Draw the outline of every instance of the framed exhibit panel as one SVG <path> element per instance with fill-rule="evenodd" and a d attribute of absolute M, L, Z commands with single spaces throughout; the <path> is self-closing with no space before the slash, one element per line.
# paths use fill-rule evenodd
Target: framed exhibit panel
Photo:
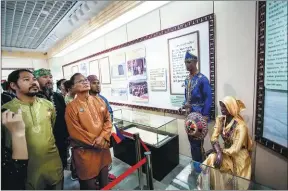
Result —
<path fill-rule="evenodd" d="M 287 41 L 287 1 L 260 1 L 258 4 L 258 50 L 257 73 L 257 89 L 256 112 L 256 124 L 255 141 L 288 158 L 287 121 L 288 112 L 287 105 Z"/>
<path fill-rule="evenodd" d="M 189 73 L 186 69 L 185 63 L 184 62 L 185 54 L 187 50 L 190 50 L 192 54 L 193 54 L 199 58 L 198 61 L 197 65 L 198 71 L 202 71 L 200 69 L 200 62 L 199 41 L 199 31 L 196 31 L 191 33 L 179 36 L 169 39 L 168 40 L 169 60 L 170 78 L 170 94 L 173 95 L 184 95 L 183 86 L 185 78 L 189 75 Z"/>
<path fill-rule="evenodd" d="M 102 87 L 106 86 L 111 88 L 111 98 L 109 100 L 112 104 L 142 109 L 170 113 L 178 113 L 179 103 L 183 103 L 184 95 L 184 91 L 183 82 L 187 73 L 184 62 L 184 56 L 187 48 L 199 57 L 198 69 L 209 79 L 212 91 L 211 119 L 215 119 L 215 57 L 214 14 L 210 14 L 185 22 L 178 25 L 161 30 L 138 38 L 99 52 L 81 59 L 77 60 L 65 65 L 66 66 L 95 60 L 99 60 L 100 76 Z M 128 99 L 125 98 L 128 93 Z M 127 91 L 123 90 L 127 87 Z M 103 96 L 107 96 L 103 92 Z"/>
<path fill-rule="evenodd" d="M 124 53 L 120 53 L 116 55 L 112 55 L 109 57 L 111 68 L 111 80 L 125 80 L 127 77 L 126 57 L 125 52 Z"/>
<path fill-rule="evenodd" d="M 94 61 L 90 61 L 89 64 L 89 75 L 95 75 L 99 78 L 100 77 L 99 68 L 99 60 L 92 60 Z"/>
<path fill-rule="evenodd" d="M 100 74 L 100 78 L 101 84 L 111 84 L 110 68 L 110 66 L 109 57 L 103 57 L 105 58 L 101 58 L 99 61 Z"/>

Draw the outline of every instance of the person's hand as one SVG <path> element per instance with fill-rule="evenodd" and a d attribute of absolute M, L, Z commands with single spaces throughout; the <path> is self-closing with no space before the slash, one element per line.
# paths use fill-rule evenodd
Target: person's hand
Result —
<path fill-rule="evenodd" d="M 214 163 L 214 167 L 219 169 L 221 166 L 223 158 L 223 156 L 222 152 L 217 152 L 217 154 L 216 159 Z"/>
<path fill-rule="evenodd" d="M 100 136 L 96 138 L 95 141 L 95 146 L 100 147 L 98 148 L 102 148 L 104 145 L 104 141 L 105 141 L 103 137 Z"/>
<path fill-rule="evenodd" d="M 186 109 L 190 109 L 191 108 L 191 104 L 187 103 L 184 105 L 185 110 Z"/>
<path fill-rule="evenodd" d="M 12 112 L 9 110 L 6 111 L 2 113 L 2 123 L 10 132 L 12 136 L 21 137 L 25 136 L 25 124 L 22 117 L 22 111 L 19 109 L 17 113 Z"/>
<path fill-rule="evenodd" d="M 182 108 L 183 109 L 182 107 L 178 109 L 178 112 L 181 116 L 183 112 Z"/>
<path fill-rule="evenodd" d="M 192 133 L 191 131 L 187 134 L 189 135 L 196 138 L 200 137 L 202 135 L 198 130 Z"/>
<path fill-rule="evenodd" d="M 104 138 L 104 144 L 102 148 L 105 149 L 109 149 L 110 145 L 110 143 L 106 140 Z"/>

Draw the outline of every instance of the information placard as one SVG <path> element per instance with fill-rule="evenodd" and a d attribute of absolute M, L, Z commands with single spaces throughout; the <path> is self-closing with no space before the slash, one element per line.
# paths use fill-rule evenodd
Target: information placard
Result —
<path fill-rule="evenodd" d="M 164 68 L 160 68 L 156 69 L 151 69 L 150 72 L 150 86 L 152 91 L 163 91 L 167 90 L 167 86 L 166 69 Z"/>
<path fill-rule="evenodd" d="M 267 1 L 266 24 L 266 35 L 265 40 L 266 38 L 265 57 L 265 88 L 275 90 L 287 90 L 287 1 Z"/>

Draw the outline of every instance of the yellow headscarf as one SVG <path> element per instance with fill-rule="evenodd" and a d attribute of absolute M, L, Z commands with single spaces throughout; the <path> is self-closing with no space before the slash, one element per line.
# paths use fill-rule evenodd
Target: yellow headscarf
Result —
<path fill-rule="evenodd" d="M 246 109 L 245 104 L 240 100 L 238 100 L 231 96 L 226 96 L 228 97 L 225 97 L 222 101 L 226 107 L 228 111 L 236 120 L 240 120 L 240 121 L 244 122 L 244 120 L 242 116 L 240 115 L 240 111 L 241 112 Z"/>
<path fill-rule="evenodd" d="M 222 101 L 225 105 L 229 113 L 233 116 L 236 121 L 241 122 L 246 124 L 243 118 L 239 113 L 246 109 L 245 105 L 241 100 L 237 100 L 237 99 L 231 96 L 226 96 Z M 249 134 L 247 130 L 247 147 L 248 151 L 251 151 L 253 148 L 253 141 L 251 137 L 250 138 Z"/>

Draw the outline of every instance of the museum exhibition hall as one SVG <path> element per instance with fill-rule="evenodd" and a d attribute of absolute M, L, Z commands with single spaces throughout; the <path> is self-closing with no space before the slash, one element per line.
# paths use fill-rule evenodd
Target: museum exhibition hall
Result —
<path fill-rule="evenodd" d="M 1 0 L 1 189 L 8 190 L 206 190 L 287 190 L 288 159 L 287 64 L 287 1 L 91 1 L 65 1 L 43 0 L 37 1 Z"/>

